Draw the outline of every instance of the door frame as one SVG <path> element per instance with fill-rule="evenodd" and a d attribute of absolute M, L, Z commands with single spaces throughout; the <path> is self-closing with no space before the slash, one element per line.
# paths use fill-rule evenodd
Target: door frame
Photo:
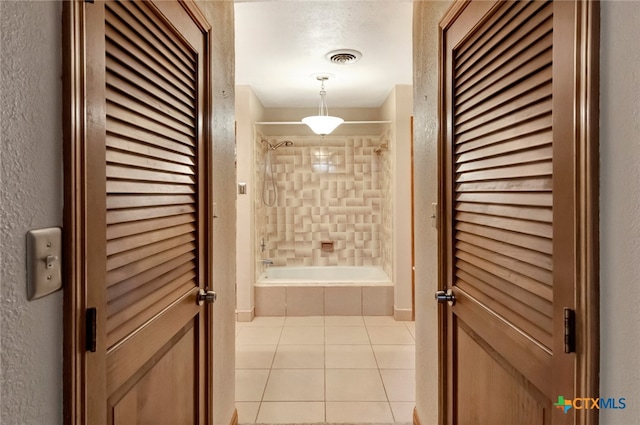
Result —
<path fill-rule="evenodd" d="M 574 1 L 574 24 L 573 29 L 574 51 L 574 110 L 573 147 L 575 153 L 574 176 L 577 197 L 573 204 L 574 208 L 575 237 L 573 242 L 577 267 L 575 284 L 576 382 L 576 397 L 597 397 L 599 393 L 599 365 L 600 357 L 599 334 L 599 162 L 599 93 L 600 7 L 598 2 L 588 2 Z M 440 21 L 438 62 L 439 76 L 438 119 L 438 213 L 436 218 L 438 231 L 438 290 L 446 290 L 447 244 L 447 228 L 452 222 L 452 217 L 447 215 L 445 175 L 444 170 L 447 116 L 443 99 L 447 89 L 445 85 L 445 33 L 469 4 L 471 0 L 454 1 Z M 444 425 L 448 420 L 447 398 L 450 390 L 447 380 L 447 331 L 447 309 L 441 307 L 438 311 L 438 384 L 439 392 L 438 409 L 439 424 Z M 583 409 L 575 411 L 576 423 L 583 425 L 598 425 L 598 412 Z"/>
<path fill-rule="evenodd" d="M 85 38 L 85 9 L 87 0 L 70 0 L 63 2 L 62 19 L 63 89 L 63 194 L 64 200 L 63 223 L 63 275 L 65 280 L 63 316 L 63 423 L 67 425 L 83 424 L 91 405 L 95 405 L 95 399 L 106 398 L 106 377 L 105 363 L 107 354 L 99 350 L 92 354 L 92 361 L 87 361 L 86 351 L 87 341 L 86 316 L 87 307 L 93 305 L 104 305 L 105 299 L 89 299 L 87 265 L 97 255 L 86 248 L 92 236 L 86 224 L 85 211 L 96 195 L 85 190 L 93 175 L 87 171 L 92 169 L 91 158 L 86 158 L 86 144 L 89 137 L 88 110 L 91 106 L 85 103 L 87 72 L 85 51 L 88 47 Z M 212 55 L 211 29 L 205 17 L 193 0 L 174 0 L 182 5 L 198 26 L 209 35 L 205 48 L 206 60 L 203 77 L 205 86 L 204 109 L 200 115 L 204 137 L 203 155 L 206 159 L 203 179 L 206 191 L 204 208 L 206 244 L 202 257 L 210 264 L 213 249 L 212 242 L 213 216 L 211 212 L 211 190 L 213 186 L 212 151 L 211 145 L 212 129 L 211 59 Z M 211 359 L 205 366 L 204 393 L 202 398 L 205 402 L 205 417 L 212 421 L 213 364 L 212 325 L 213 313 L 209 306 L 204 309 L 206 325 L 204 345 L 206 358 Z M 204 275 L 207 282 L 213 282 L 212 266 L 206 266 Z M 98 338 L 104 337 L 104 331 L 100 332 L 98 319 Z"/>

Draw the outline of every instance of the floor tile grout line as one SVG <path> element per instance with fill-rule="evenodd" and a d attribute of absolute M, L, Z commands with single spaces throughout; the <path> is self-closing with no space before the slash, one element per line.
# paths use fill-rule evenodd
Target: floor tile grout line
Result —
<path fill-rule="evenodd" d="M 268 386 L 270 377 L 273 370 L 273 365 L 275 361 L 275 357 L 276 357 L 280 341 L 283 332 L 284 326 L 284 322 L 281 327 L 277 342 L 276 343 L 276 348 L 274 352 L 270 367 L 267 376 L 260 401 L 258 406 L 258 410 L 256 414 L 256 423 L 261 410 L 265 395 L 266 395 L 266 390 Z"/>
<path fill-rule="evenodd" d="M 381 381 L 385 392 L 386 402 L 394 422 L 396 421 L 395 413 L 393 411 L 389 398 L 387 389 L 382 378 L 382 370 L 380 366 L 379 359 L 373 348 L 374 345 L 369 334 L 369 327 L 389 326 L 383 323 L 376 325 L 368 325 L 364 323 L 365 330 L 367 334 L 368 346 L 373 354 Z M 323 402 L 324 406 L 324 416 L 326 422 L 327 416 L 327 373 L 328 368 L 326 351 L 328 346 L 326 338 L 326 328 L 329 327 L 324 319 L 323 347 L 324 363 L 323 361 L 324 381 L 324 398 Z M 266 393 L 266 389 L 272 372 L 279 346 L 287 344 L 282 344 L 282 337 L 286 323 L 285 321 L 280 327 L 280 331 L 268 375 L 256 416 L 256 423 L 262 406 L 265 401 L 264 397 Z M 415 342 L 411 344 L 377 344 L 380 345 L 389 345 L 393 346 L 398 345 L 402 346 L 411 345 L 415 346 Z M 403 327 L 413 336 L 405 323 Z M 305 326 L 304 322 L 303 324 L 293 326 Z M 409 368 L 407 369 L 401 368 L 405 370 L 416 370 Z M 348 401 L 344 401 L 344 403 L 353 403 Z M 359 368 L 346 368 L 349 369 L 361 369 Z M 332 368 L 339 370 L 344 368 Z M 348 344 L 336 344 L 339 345 L 350 345 Z M 349 326 L 356 326 L 353 324 L 349 324 Z M 362 327 L 362 325 L 358 325 L 357 327 Z M 332 326 L 340 326 L 335 324 Z"/>

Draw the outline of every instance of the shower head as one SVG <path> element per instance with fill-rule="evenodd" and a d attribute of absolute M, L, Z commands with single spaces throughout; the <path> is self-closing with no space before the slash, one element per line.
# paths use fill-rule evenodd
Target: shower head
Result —
<path fill-rule="evenodd" d="M 282 146 L 288 147 L 293 145 L 293 142 L 291 141 L 286 140 L 274 145 L 273 145 L 268 142 L 267 142 L 269 147 L 271 150 L 275 150 Z"/>

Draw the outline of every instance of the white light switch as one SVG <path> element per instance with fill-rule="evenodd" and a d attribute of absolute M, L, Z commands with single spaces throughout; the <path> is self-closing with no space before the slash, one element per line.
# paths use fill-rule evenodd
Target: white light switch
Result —
<path fill-rule="evenodd" d="M 39 298 L 54 292 L 60 289 L 62 285 L 61 274 L 61 229 L 57 227 L 29 231 L 27 234 L 27 291 L 28 299 L 31 300 Z"/>

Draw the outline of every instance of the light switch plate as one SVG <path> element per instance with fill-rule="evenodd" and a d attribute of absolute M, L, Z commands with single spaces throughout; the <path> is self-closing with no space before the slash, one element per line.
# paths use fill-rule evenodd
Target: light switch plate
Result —
<path fill-rule="evenodd" d="M 40 298 L 61 289 L 62 285 L 61 274 L 61 250 L 62 246 L 61 237 L 61 229 L 58 227 L 33 230 L 27 233 L 27 293 L 29 301 Z"/>

